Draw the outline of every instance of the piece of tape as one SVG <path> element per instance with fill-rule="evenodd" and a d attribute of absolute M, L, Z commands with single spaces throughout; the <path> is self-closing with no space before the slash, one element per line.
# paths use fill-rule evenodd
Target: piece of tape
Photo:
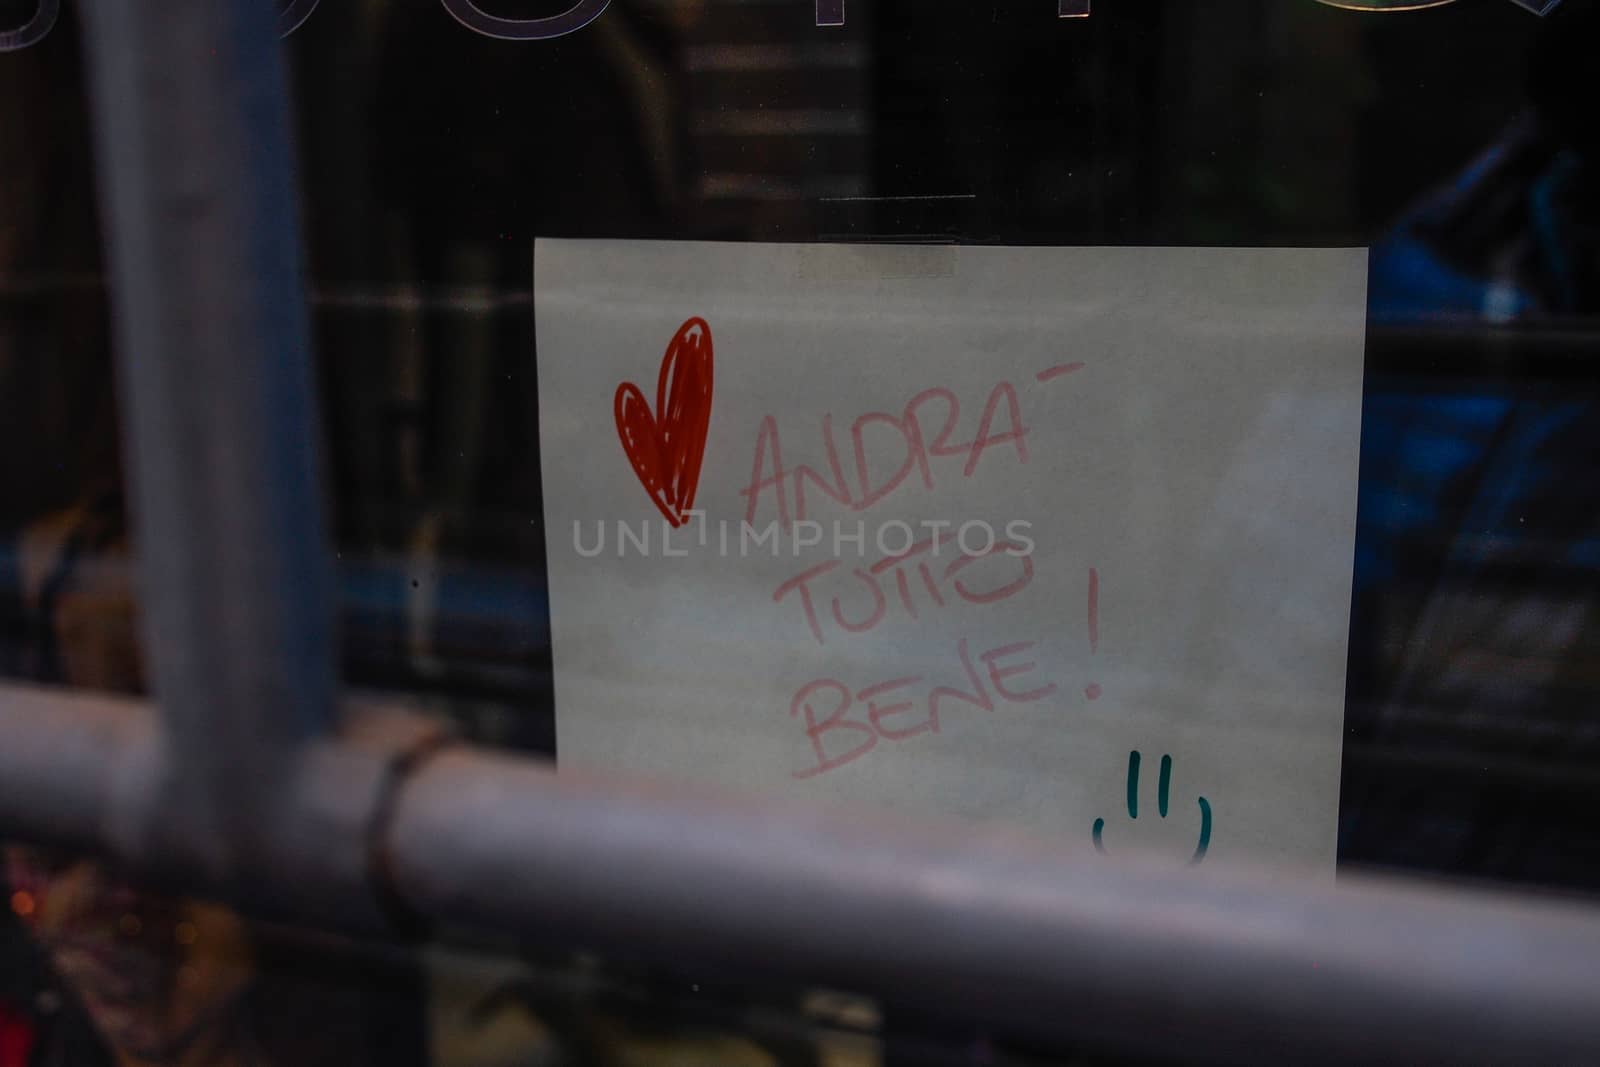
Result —
<path fill-rule="evenodd" d="M 808 246 L 797 258 L 796 275 L 799 279 L 849 282 L 891 279 L 948 277 L 956 274 L 956 246 L 949 244 L 912 245 L 908 244 L 828 244 Z"/>

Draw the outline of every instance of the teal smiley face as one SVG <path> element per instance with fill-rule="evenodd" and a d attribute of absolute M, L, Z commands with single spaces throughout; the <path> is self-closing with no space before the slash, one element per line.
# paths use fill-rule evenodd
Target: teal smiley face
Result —
<path fill-rule="evenodd" d="M 1203 795 L 1197 799 L 1201 817 L 1201 823 L 1197 847 L 1189 862 L 1196 865 L 1203 860 L 1209 848 L 1213 821 L 1211 805 Z M 1127 779 L 1126 805 L 1129 819 L 1138 819 L 1138 785 L 1141 757 L 1139 750 L 1132 750 L 1129 755 Z M 1163 820 L 1168 816 L 1173 757 L 1163 754 L 1160 767 L 1157 798 L 1159 815 Z M 1106 853 L 1103 838 L 1105 818 L 1095 818 L 1092 828 L 1092 837 L 1096 850 Z"/>

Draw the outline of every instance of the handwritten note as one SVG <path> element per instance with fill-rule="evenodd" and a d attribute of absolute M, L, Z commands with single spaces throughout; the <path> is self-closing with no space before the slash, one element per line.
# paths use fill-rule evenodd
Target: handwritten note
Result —
<path fill-rule="evenodd" d="M 1361 403 L 1366 257 L 1362 250 L 910 247 L 540 240 L 535 259 L 540 416 L 560 763 L 794 794 L 824 803 L 1011 823 L 1116 854 L 1154 850 L 1191 864 L 1245 857 L 1331 867 L 1334 854 Z"/>

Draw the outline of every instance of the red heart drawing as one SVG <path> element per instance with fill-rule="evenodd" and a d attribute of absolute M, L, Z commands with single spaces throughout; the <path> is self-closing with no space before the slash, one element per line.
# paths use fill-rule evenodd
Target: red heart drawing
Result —
<path fill-rule="evenodd" d="M 685 524 L 687 511 L 692 510 L 700 474 L 710 420 L 713 383 L 713 343 L 710 327 L 703 318 L 693 317 L 683 323 L 667 347 L 660 366 L 655 411 L 651 411 L 642 390 L 629 381 L 618 386 L 614 400 L 614 417 L 621 444 L 644 489 L 670 524 L 675 528 Z"/>

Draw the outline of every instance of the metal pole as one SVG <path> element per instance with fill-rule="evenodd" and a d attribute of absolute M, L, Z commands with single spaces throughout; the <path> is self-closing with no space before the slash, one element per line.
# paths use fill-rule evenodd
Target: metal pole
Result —
<path fill-rule="evenodd" d="M 119 811 L 129 815 L 155 792 L 147 774 L 153 768 L 159 744 L 158 724 L 146 703 L 125 698 L 14 684 L 0 684 L 0 841 L 12 837 L 34 838 L 76 852 L 104 851 L 119 834 L 116 824 Z"/>
<path fill-rule="evenodd" d="M 1600 917 L 1594 909 L 1511 897 L 1298 876 L 1291 872 L 1227 872 L 1170 864 L 1113 866 L 1096 854 L 965 826 L 911 827 L 845 811 L 822 813 L 791 805 L 562 773 L 515 760 L 462 750 L 443 753 L 420 769 L 403 795 L 388 839 L 395 890 L 417 912 L 646 959 L 677 969 L 749 974 L 870 994 L 941 1020 L 1207 1062 L 1600 1062 Z"/>
<path fill-rule="evenodd" d="M 284 770 L 269 817 L 254 830 L 260 852 L 242 859 L 238 878 L 219 884 L 203 842 L 152 840 L 144 828 L 171 820 L 183 825 L 184 813 L 171 807 L 173 795 L 164 774 L 164 719 L 149 702 L 60 689 L 0 683 L 0 842 L 19 838 L 54 845 L 76 854 L 107 854 L 154 887 L 178 893 L 220 893 L 254 906 L 255 915 L 287 917 L 364 933 L 386 930 L 385 901 L 374 890 L 373 859 L 382 844 L 373 836 L 413 754 L 431 749 L 442 737 L 441 725 L 397 707 L 352 702 L 339 735 L 304 743 Z"/>
<path fill-rule="evenodd" d="M 438 750 L 408 777 L 393 778 L 396 754 L 416 753 L 428 729 L 396 711 L 356 740 L 311 745 L 283 799 L 274 828 L 276 862 L 259 875 L 288 914 L 354 924 L 371 922 L 374 869 L 384 898 L 419 917 L 562 946 L 603 950 L 682 972 L 750 976 L 866 993 L 952 1024 L 1206 1062 L 1600 1063 L 1600 910 L 1534 898 L 1384 882 L 1160 865 L 1113 865 L 1094 853 L 967 826 L 930 827 L 743 797 L 581 776 L 466 747 Z M 0 834 L 62 841 L 78 848 L 115 847 L 121 812 L 154 809 L 159 789 L 135 756 L 157 729 L 149 707 L 0 685 Z M 177 882 L 201 874 L 181 858 L 163 873 Z"/>
<path fill-rule="evenodd" d="M 260 833 L 301 742 L 327 728 L 333 707 L 334 669 L 329 571 L 317 461 L 317 437 L 286 89 L 272 4 L 254 0 L 95 0 L 84 5 L 102 197 L 117 325 L 119 382 L 142 586 L 144 652 L 165 722 L 165 818 L 152 821 L 148 847 L 202 855 L 210 878 L 228 882 L 257 851 Z"/>

